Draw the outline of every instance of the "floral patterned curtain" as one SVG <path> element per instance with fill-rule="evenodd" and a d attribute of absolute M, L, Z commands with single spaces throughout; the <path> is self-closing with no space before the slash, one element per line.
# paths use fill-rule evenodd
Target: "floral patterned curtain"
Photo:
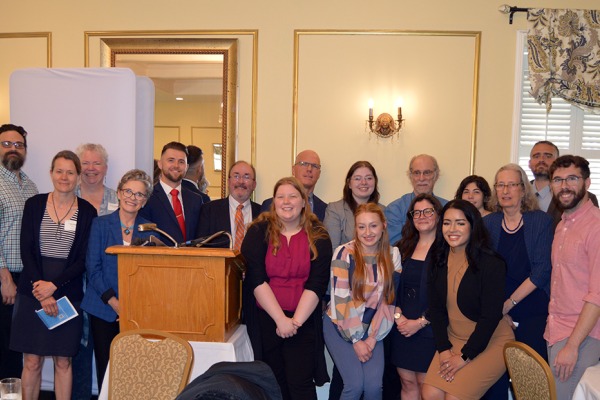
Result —
<path fill-rule="evenodd" d="M 572 104 L 595 113 L 600 113 L 600 10 L 538 9 L 528 9 L 528 39 L 529 53 L 528 58 L 531 86 L 531 95 L 540 104 L 546 104 L 548 113 L 552 108 L 551 98 L 555 96 L 560 97 Z"/>

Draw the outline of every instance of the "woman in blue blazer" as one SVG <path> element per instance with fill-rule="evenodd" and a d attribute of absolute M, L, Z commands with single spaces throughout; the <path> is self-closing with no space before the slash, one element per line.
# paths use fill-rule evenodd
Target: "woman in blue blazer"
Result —
<path fill-rule="evenodd" d="M 117 256 L 105 253 L 106 248 L 115 245 L 129 245 L 137 239 L 147 239 L 151 234 L 138 231 L 138 225 L 149 222 L 138 215 L 138 211 L 142 208 L 153 189 L 152 180 L 143 170 L 135 169 L 126 173 L 121 179 L 118 185 L 117 192 L 119 203 L 119 209 L 112 213 L 95 219 L 92 225 L 86 260 L 86 266 L 88 277 L 88 286 L 82 302 L 82 308 L 90 314 L 90 319 L 94 345 L 98 384 L 100 388 L 107 367 L 112 339 L 119 333 L 119 324 L 118 320 L 119 312 Z"/>

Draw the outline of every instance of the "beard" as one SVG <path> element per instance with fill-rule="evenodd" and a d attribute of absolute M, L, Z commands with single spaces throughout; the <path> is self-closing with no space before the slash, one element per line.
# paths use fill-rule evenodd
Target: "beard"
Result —
<path fill-rule="evenodd" d="M 173 182 L 179 182 L 182 180 L 184 175 L 183 172 L 178 172 L 170 171 L 166 170 L 168 171 L 163 171 L 162 174 L 168 179 Z"/>
<path fill-rule="evenodd" d="M 559 192 L 557 197 L 558 203 L 559 208 L 563 211 L 572 209 L 577 206 L 586 195 L 587 191 L 583 186 L 579 191 L 575 191 L 568 188 L 564 188 Z M 560 195 L 563 193 L 570 193 L 574 195 L 573 199 L 569 202 L 565 204 L 560 199 Z"/>
<path fill-rule="evenodd" d="M 19 153 L 14 151 L 11 151 L 4 154 L 2 158 L 2 163 L 5 168 L 13 172 L 19 171 L 24 164 L 25 160 L 25 157 Z"/>
<path fill-rule="evenodd" d="M 535 168 L 532 172 L 534 176 L 536 179 L 540 179 L 549 180 L 549 171 L 548 167 L 544 165 L 545 166 L 539 166 Z"/>

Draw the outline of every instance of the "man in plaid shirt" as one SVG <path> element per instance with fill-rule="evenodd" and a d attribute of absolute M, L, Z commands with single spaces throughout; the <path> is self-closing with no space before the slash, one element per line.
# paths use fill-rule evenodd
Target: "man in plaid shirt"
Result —
<path fill-rule="evenodd" d="M 0 272 L 0 288 L 2 299 L 0 306 L 0 379 L 8 377 L 20 377 L 22 370 L 22 354 L 9 350 L 9 346 L 12 315 L 16 294 L 16 287 L 19 276 L 23 268 L 20 253 L 20 242 L 21 222 L 25 201 L 29 198 L 38 193 L 37 187 L 21 169 L 25 161 L 27 148 L 26 132 L 22 127 L 10 124 L 0 125 Z"/>

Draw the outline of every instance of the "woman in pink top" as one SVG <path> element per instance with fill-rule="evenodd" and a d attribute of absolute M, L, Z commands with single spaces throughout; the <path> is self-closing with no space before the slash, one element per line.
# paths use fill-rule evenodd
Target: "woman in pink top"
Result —
<path fill-rule="evenodd" d="M 242 244 L 241 251 L 246 260 L 247 268 L 243 291 L 244 315 L 254 352 L 255 359 L 264 361 L 271 367 L 281 388 L 283 399 L 316 400 L 315 384 L 322 385 L 328 380 L 325 365 L 320 301 L 327 288 L 332 250 L 328 234 L 311 210 L 305 190 L 294 177 L 280 179 L 275 185 L 273 199 L 270 210 L 260 215 L 249 228 Z"/>

